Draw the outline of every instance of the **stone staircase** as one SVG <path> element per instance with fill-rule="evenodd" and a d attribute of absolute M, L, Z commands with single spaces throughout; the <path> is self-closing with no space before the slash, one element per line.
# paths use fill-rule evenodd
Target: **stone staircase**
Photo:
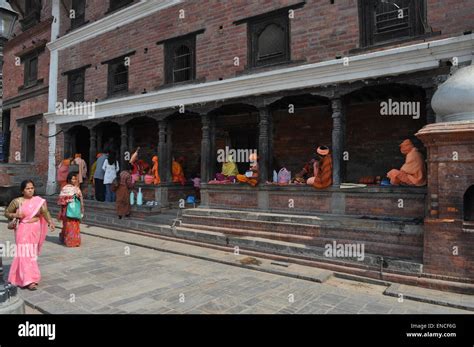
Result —
<path fill-rule="evenodd" d="M 182 220 L 177 230 L 190 233 L 210 232 L 224 235 L 233 241 L 237 239 L 244 240 L 244 247 L 271 253 L 320 261 L 349 263 L 353 266 L 365 266 L 418 273 L 422 271 L 423 239 L 423 225 L 407 220 L 381 220 L 331 215 L 308 216 L 228 210 L 206 209 L 184 209 Z M 357 243 L 364 246 L 364 259 L 344 256 L 328 257 L 326 250 L 330 247 L 357 247 Z"/>

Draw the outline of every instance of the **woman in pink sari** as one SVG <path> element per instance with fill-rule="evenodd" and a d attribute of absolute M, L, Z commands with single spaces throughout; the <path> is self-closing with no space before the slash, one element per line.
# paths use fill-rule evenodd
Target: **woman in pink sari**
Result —
<path fill-rule="evenodd" d="M 58 220 L 63 220 L 63 226 L 59 237 L 61 242 L 67 247 L 79 247 L 81 243 L 80 230 L 80 219 L 76 219 L 68 218 L 66 214 L 68 203 L 72 201 L 75 195 L 80 200 L 81 210 L 81 214 L 84 215 L 84 204 L 82 192 L 79 187 L 78 174 L 77 172 L 70 172 L 67 177 L 67 183 L 61 190 L 58 200 L 58 204 L 61 208 L 59 213 Z"/>
<path fill-rule="evenodd" d="M 10 219 L 18 218 L 19 222 L 15 231 L 16 247 L 16 253 L 10 269 L 8 281 L 14 285 L 32 290 L 36 290 L 41 278 L 37 260 L 46 237 L 48 226 L 52 232 L 55 227 L 47 208 L 46 201 L 42 198 L 38 196 L 34 196 L 34 182 L 30 180 L 26 180 L 21 183 L 21 190 L 23 197 L 15 198 L 9 205 L 5 212 L 5 216 Z"/>

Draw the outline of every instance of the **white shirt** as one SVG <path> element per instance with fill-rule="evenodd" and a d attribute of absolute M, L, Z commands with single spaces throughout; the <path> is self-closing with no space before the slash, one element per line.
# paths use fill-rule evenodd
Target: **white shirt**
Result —
<path fill-rule="evenodd" d="M 119 172 L 119 165 L 117 161 L 112 165 L 110 165 L 108 159 L 106 159 L 104 163 L 102 169 L 105 171 L 103 184 L 111 184 L 116 177 L 118 172 Z"/>

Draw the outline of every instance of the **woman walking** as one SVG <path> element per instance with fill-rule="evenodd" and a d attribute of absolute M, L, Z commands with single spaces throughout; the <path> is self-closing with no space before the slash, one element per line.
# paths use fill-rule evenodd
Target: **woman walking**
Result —
<path fill-rule="evenodd" d="M 131 174 L 132 166 L 130 163 L 126 163 L 126 170 L 124 170 L 120 173 L 119 184 L 118 188 L 116 192 L 116 209 L 119 219 L 122 219 L 123 216 L 129 217 L 131 209 L 130 198 L 130 193 L 133 188 L 134 184 L 132 182 Z"/>
<path fill-rule="evenodd" d="M 111 186 L 119 171 L 119 165 L 114 152 L 111 152 L 108 157 L 105 161 L 102 168 L 105 172 L 104 177 L 104 184 L 106 188 L 106 193 L 105 202 L 115 202 L 116 197 L 114 192 L 112 191 Z"/>
<path fill-rule="evenodd" d="M 61 207 L 59 214 L 58 219 L 63 221 L 63 226 L 60 235 L 60 242 L 62 243 L 67 247 L 79 247 L 81 243 L 80 230 L 80 220 L 84 213 L 84 203 L 82 193 L 78 185 L 78 172 L 73 172 L 68 175 L 66 184 L 61 191 L 58 199 L 58 203 Z M 81 216 L 75 216 L 76 218 L 67 215 L 68 203 L 76 203 L 80 201 L 80 208 Z"/>
<path fill-rule="evenodd" d="M 26 180 L 21 183 L 21 192 L 23 196 L 15 199 L 11 202 L 5 212 L 5 216 L 9 219 L 18 219 L 18 223 L 15 230 L 16 247 L 17 251 L 11 265 L 8 281 L 14 285 L 32 290 L 36 290 L 41 278 L 41 274 L 38 266 L 37 259 L 45 240 L 48 228 L 53 232 L 55 227 L 53 221 L 47 208 L 46 200 L 38 196 L 34 196 L 35 187 L 33 181 Z"/>

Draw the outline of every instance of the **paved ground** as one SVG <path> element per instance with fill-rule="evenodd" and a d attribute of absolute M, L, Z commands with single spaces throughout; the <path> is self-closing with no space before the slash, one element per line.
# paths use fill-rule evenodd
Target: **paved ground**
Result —
<path fill-rule="evenodd" d="M 471 313 L 467 311 L 408 300 L 401 302 L 397 298 L 383 295 L 386 286 L 363 283 L 332 278 L 322 284 L 224 264 L 170 253 L 130 244 L 125 236 L 122 242 L 84 234 L 82 247 L 73 249 L 58 244 L 58 232 L 49 234 L 39 261 L 43 277 L 40 290 L 33 292 L 23 290 L 19 293 L 38 310 L 51 313 L 251 313 L 353 314 L 376 313 L 386 314 L 391 313 Z M 124 233 L 82 225 L 84 233 L 102 235 L 129 235 Z M 13 241 L 13 233 L 6 229 L 6 223 L 0 223 L 0 240 Z M 133 235 L 136 240 L 140 239 L 145 246 L 155 241 L 145 236 Z M 193 247 L 203 252 L 224 252 L 180 244 L 181 249 Z M 3 260 L 7 273 L 12 259 L 7 258 Z M 227 253 L 221 257 L 234 257 Z"/>

